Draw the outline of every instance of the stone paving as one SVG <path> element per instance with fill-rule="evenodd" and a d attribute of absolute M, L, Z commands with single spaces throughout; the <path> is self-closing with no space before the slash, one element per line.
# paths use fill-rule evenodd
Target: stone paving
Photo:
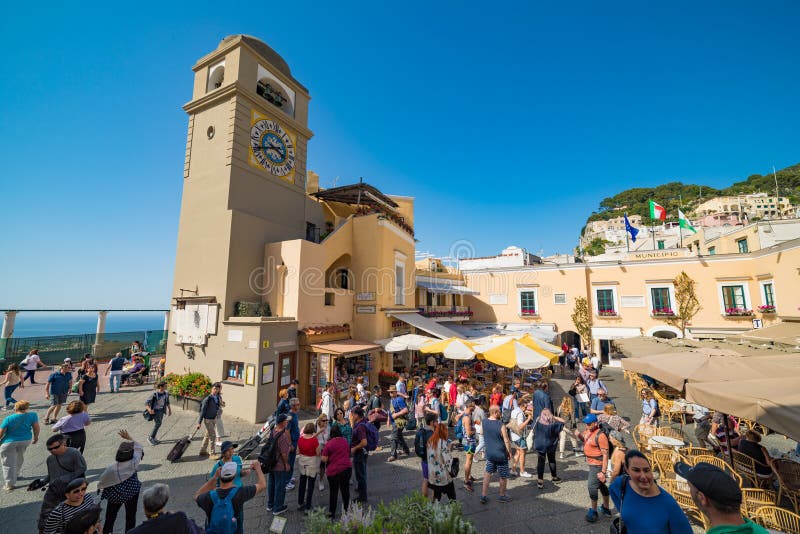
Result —
<path fill-rule="evenodd" d="M 117 434 L 118 429 L 127 428 L 132 436 L 144 444 L 145 454 L 139 476 L 144 486 L 157 482 L 169 483 L 172 496 L 167 509 L 184 511 L 202 525 L 205 516 L 193 501 L 193 494 L 204 481 L 212 462 L 199 456 L 199 437 L 192 444 L 181 462 L 173 464 L 164 460 L 175 441 L 192 430 L 197 414 L 175 406 L 171 417 L 165 417 L 159 437 L 163 443 L 154 447 L 145 442 L 152 425 L 140 416 L 144 401 L 151 390 L 149 386 L 127 388 L 117 394 L 101 393 L 96 404 L 92 406 L 93 422 L 87 429 L 86 455 L 89 478 L 95 481 L 106 466 L 111 464 L 120 439 Z M 462 502 L 465 515 L 475 523 L 480 532 L 524 533 L 580 532 L 586 533 L 609 532 L 608 519 L 590 526 L 583 520 L 588 504 L 585 463 L 568 452 L 567 458 L 558 461 L 559 476 L 564 480 L 557 486 L 545 479 L 545 489 L 537 490 L 534 479 L 510 479 L 508 493 L 514 500 L 507 504 L 497 502 L 498 486 L 495 478 L 489 493 L 490 501 L 488 505 L 480 505 L 478 483 L 475 494 L 469 494 L 457 483 L 457 498 Z M 413 436 L 409 432 L 407 438 L 412 454 L 393 463 L 387 463 L 388 447 L 371 455 L 368 465 L 368 490 L 370 502 L 387 501 L 400 495 L 420 488 L 421 474 L 418 458 L 413 455 Z M 35 524 L 42 496 L 42 492 L 26 492 L 23 486 L 10 493 L 0 493 L 0 532 L 28 533 L 36 531 Z M 602 379 L 607 383 L 621 414 L 638 421 L 640 408 L 620 370 L 604 369 Z M 27 485 L 33 478 L 46 474 L 45 460 L 47 453 L 44 443 L 52 430 L 43 424 L 39 443 L 28 448 L 20 484 Z M 266 512 L 264 496 L 258 496 L 245 506 L 245 532 L 267 532 L 273 516 Z M 287 493 L 287 533 L 303 532 L 303 515 L 296 511 L 297 489 Z M 242 441 L 254 433 L 256 426 L 226 415 L 225 427 L 230 439 Z M 43 386 L 27 387 L 16 399 L 27 398 L 42 418 L 46 408 Z M 570 381 L 556 377 L 551 383 L 554 402 L 559 402 Z M 315 505 L 327 506 L 328 490 L 321 492 L 314 493 Z M 536 454 L 527 456 L 528 471 L 535 474 Z M 383 445 L 388 445 L 388 432 L 385 424 L 381 433 Z M 119 516 L 114 532 L 123 532 L 123 517 Z M 481 477 L 484 464 L 477 461 L 476 479 Z M 36 380 L 44 380 L 47 375 L 40 373 Z M 138 521 L 145 519 L 140 509 Z"/>

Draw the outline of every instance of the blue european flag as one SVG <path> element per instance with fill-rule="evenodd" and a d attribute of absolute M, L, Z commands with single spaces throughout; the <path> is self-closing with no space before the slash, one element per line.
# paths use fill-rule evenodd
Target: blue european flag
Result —
<path fill-rule="evenodd" d="M 624 219 L 626 231 L 631 234 L 631 240 L 635 243 L 639 230 L 633 227 L 630 223 L 628 219 L 627 214 L 625 214 Z"/>

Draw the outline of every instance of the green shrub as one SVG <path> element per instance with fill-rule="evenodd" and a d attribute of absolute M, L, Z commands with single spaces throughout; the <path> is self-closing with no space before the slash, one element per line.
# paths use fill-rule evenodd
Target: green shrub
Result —
<path fill-rule="evenodd" d="M 320 507 L 308 514 L 303 531 L 312 534 L 465 534 L 477 534 L 477 530 L 472 523 L 462 517 L 462 508 L 460 502 L 432 503 L 418 492 L 415 492 L 385 504 L 381 503 L 376 510 L 369 508 L 361 508 L 358 503 L 352 503 L 348 511 L 342 515 L 339 521 L 334 522 L 329 519 L 325 510 Z"/>

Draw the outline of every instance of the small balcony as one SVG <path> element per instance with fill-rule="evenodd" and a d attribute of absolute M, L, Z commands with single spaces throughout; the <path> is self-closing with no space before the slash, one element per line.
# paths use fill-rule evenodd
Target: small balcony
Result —
<path fill-rule="evenodd" d="M 473 314 L 469 307 L 465 306 L 424 306 L 419 308 L 420 312 L 420 315 L 430 318 L 448 320 L 460 320 L 469 319 Z"/>

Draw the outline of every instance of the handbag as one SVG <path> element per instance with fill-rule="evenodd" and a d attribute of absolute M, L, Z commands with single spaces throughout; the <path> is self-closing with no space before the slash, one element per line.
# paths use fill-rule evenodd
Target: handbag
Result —
<path fill-rule="evenodd" d="M 408 418 L 406 425 L 404 430 L 411 431 L 416 430 L 417 426 L 417 422 L 415 418 Z"/>
<path fill-rule="evenodd" d="M 459 470 L 460 466 L 460 461 L 458 457 L 453 457 L 450 465 L 449 472 L 450 476 L 454 479 L 458 477 Z"/>
<path fill-rule="evenodd" d="M 145 421 L 152 421 L 154 418 L 153 414 L 152 414 L 146 409 L 145 409 L 142 414 Z"/>
<path fill-rule="evenodd" d="M 624 475 L 623 477 L 620 494 L 620 514 L 618 517 L 614 518 L 610 526 L 610 534 L 627 534 L 627 528 L 621 516 L 626 491 L 630 477 L 628 475 Z"/>

